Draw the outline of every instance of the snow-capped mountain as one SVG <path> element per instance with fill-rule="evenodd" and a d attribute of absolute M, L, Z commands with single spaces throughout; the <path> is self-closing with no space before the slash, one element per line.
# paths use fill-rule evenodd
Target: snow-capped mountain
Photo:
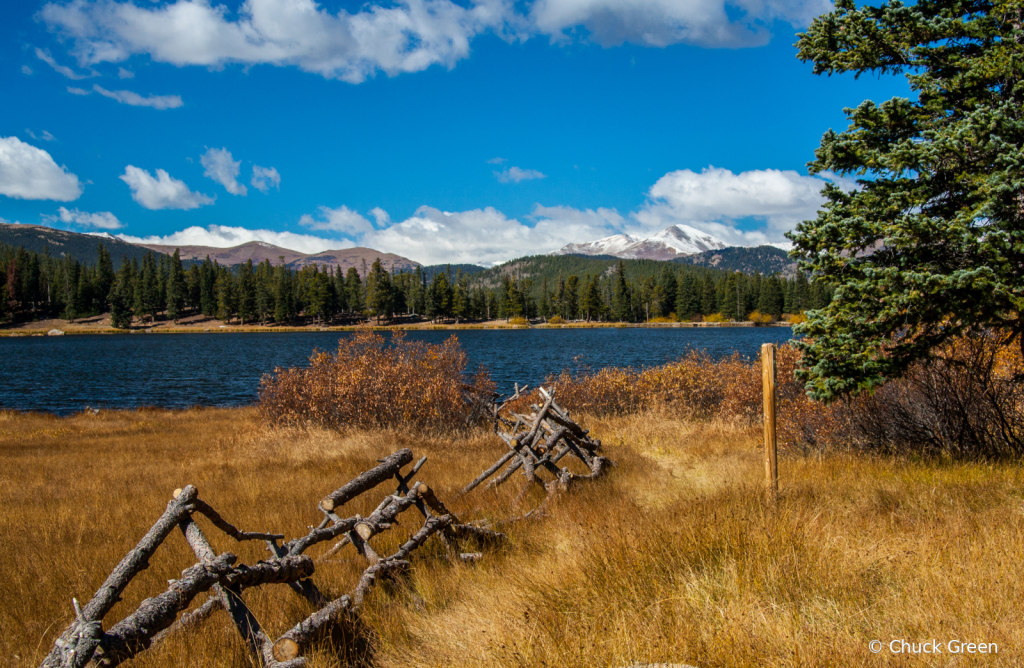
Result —
<path fill-rule="evenodd" d="M 677 257 L 726 248 L 727 244 L 716 237 L 686 225 L 674 225 L 649 238 L 643 239 L 626 234 L 620 234 L 589 242 L 569 244 L 550 254 L 557 255 L 577 254 L 584 255 L 610 255 L 627 259 L 641 259 L 670 260 Z"/>

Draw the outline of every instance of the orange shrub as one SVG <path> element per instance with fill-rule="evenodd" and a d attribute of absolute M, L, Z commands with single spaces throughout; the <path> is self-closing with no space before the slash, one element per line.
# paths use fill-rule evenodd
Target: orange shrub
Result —
<path fill-rule="evenodd" d="M 262 378 L 258 406 L 261 417 L 268 422 L 278 424 L 313 425 L 331 428 L 350 426 L 366 427 L 406 427 L 416 429 L 445 430 L 465 424 L 471 412 L 463 391 L 466 356 L 454 335 L 439 345 L 406 341 L 404 332 L 392 332 L 390 342 L 378 333 L 364 332 L 340 340 L 336 354 L 315 351 L 307 368 L 278 369 Z M 482 390 L 494 389 L 489 377 L 482 369 L 471 381 Z"/>
<path fill-rule="evenodd" d="M 769 324 L 774 321 L 774 317 L 770 314 L 763 314 L 759 311 L 755 310 L 748 314 L 747 319 L 752 322 L 759 324 Z"/>

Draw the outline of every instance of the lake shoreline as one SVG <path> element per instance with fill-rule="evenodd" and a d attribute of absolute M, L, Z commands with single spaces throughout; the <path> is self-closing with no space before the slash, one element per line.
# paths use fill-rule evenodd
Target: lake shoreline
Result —
<path fill-rule="evenodd" d="M 613 329 L 635 328 L 644 329 L 701 328 L 717 329 L 724 328 L 791 327 L 789 322 L 759 323 L 744 321 L 740 322 L 602 323 L 581 323 L 514 325 L 503 323 L 434 324 L 425 323 L 386 325 L 355 325 L 322 327 L 316 326 L 246 326 L 242 325 L 188 326 L 161 325 L 124 330 L 106 326 L 79 326 L 69 325 L 46 328 L 36 328 L 0 329 L 0 337 L 46 336 L 55 330 L 63 335 L 149 334 L 273 333 L 391 331 L 529 330 L 534 329 L 544 330 Z"/>

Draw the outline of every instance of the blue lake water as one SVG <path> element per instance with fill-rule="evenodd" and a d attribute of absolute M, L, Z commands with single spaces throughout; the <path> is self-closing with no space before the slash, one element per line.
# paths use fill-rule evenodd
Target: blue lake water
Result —
<path fill-rule="evenodd" d="M 87 406 L 106 408 L 217 406 L 243 405 L 255 401 L 261 376 L 277 367 L 305 366 L 313 349 L 332 350 L 348 332 L 295 332 L 287 333 L 231 333 L 144 335 L 78 335 L 58 337 L 0 337 L 0 408 L 47 411 L 63 415 L 82 410 Z M 736 352 L 752 358 L 764 342 L 782 343 L 792 336 L 788 327 L 762 328 L 633 328 L 542 330 L 463 330 L 456 333 L 473 369 L 482 364 L 488 368 L 502 393 L 511 393 L 514 381 L 534 386 L 548 375 L 566 369 L 658 365 L 677 358 L 691 349 L 704 349 L 717 358 Z M 407 339 L 439 343 L 454 333 L 449 331 L 410 331 Z"/>

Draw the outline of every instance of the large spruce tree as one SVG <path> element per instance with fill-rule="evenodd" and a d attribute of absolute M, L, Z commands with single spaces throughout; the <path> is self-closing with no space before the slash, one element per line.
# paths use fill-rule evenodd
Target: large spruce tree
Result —
<path fill-rule="evenodd" d="M 800 60 L 813 62 L 815 73 L 905 73 L 917 99 L 895 98 L 880 104 L 869 101 L 846 111 L 851 123 L 846 131 L 825 133 L 809 171 L 859 176 L 859 188 L 848 191 L 831 184 L 823 191 L 827 201 L 816 220 L 802 223 L 791 235 L 801 266 L 834 291 L 832 302 L 812 313 L 801 329 L 806 367 L 802 375 L 812 396 L 825 400 L 874 387 L 903 372 L 913 362 L 934 355 L 944 341 L 981 327 L 994 328 L 1023 347 L 1021 309 L 1024 299 L 1024 8 L 1019 1 L 920 0 L 911 6 L 892 0 L 873 6 L 838 0 L 834 11 L 817 18 L 798 42 Z M 821 294 L 811 294 L 811 301 L 824 301 Z"/>

